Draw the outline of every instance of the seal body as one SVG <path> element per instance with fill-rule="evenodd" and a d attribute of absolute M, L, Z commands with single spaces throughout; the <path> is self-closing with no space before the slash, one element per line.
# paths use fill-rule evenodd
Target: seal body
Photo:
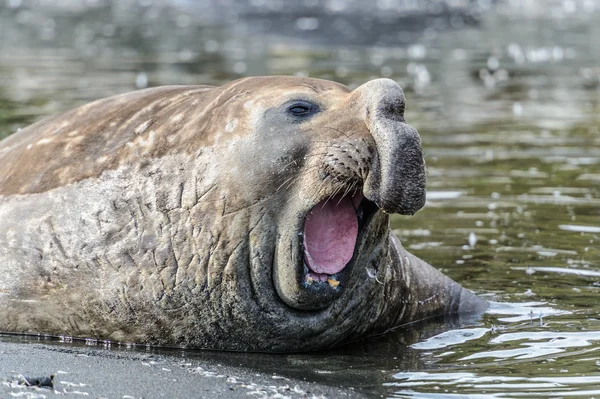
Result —
<path fill-rule="evenodd" d="M 406 252 L 389 228 L 389 213 L 412 214 L 423 206 L 425 199 L 425 170 L 418 133 L 404 121 L 404 94 L 393 80 L 377 79 L 352 90 L 334 82 L 296 77 L 252 77 L 221 86 L 173 86 L 149 89 L 100 100 L 32 125 L 0 141 L 0 331 L 55 334 L 149 344 L 231 350 L 274 351 L 316 350 L 331 347 L 429 316 L 460 312 L 482 312 L 487 304 L 421 260 Z"/>

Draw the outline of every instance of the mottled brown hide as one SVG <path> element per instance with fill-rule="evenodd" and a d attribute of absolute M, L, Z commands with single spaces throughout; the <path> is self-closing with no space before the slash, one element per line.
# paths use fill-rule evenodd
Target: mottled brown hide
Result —
<path fill-rule="evenodd" d="M 256 77 L 237 80 L 221 87 L 199 86 L 175 86 L 149 89 L 100 100 L 31 125 L 0 143 L 0 331 L 48 333 L 164 345 L 234 350 L 295 351 L 328 348 L 422 318 L 459 312 L 478 313 L 488 305 L 418 258 L 407 253 L 389 229 L 389 213 L 413 214 L 425 202 L 425 169 L 418 132 L 404 122 L 404 95 L 397 83 L 383 78 L 369 82 L 352 91 L 338 83 L 299 77 Z M 316 275 L 305 265 L 304 222 L 315 205 L 333 199 L 351 199 L 358 227 L 352 258 L 338 273 Z"/>

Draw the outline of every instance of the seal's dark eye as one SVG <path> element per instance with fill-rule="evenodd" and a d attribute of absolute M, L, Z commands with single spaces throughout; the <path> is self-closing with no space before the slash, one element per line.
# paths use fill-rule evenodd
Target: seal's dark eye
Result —
<path fill-rule="evenodd" d="M 300 115 L 308 113 L 310 110 L 310 108 L 304 106 L 300 106 L 299 105 L 289 108 L 289 112 L 295 115 Z"/>
<path fill-rule="evenodd" d="M 308 101 L 299 100 L 291 103 L 287 108 L 287 113 L 295 117 L 307 117 L 312 115 L 318 111 L 318 106 Z"/>

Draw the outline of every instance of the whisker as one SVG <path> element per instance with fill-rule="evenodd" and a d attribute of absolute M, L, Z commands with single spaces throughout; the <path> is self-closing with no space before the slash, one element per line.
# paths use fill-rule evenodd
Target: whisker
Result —
<path fill-rule="evenodd" d="M 304 160 L 315 157 L 313 158 L 324 156 L 328 154 L 328 152 L 322 152 L 318 153 L 314 153 L 310 154 L 304 156 Z M 278 174 L 281 173 L 287 168 L 294 163 L 297 167 L 299 163 L 299 160 L 292 160 L 287 164 L 282 167 L 278 172 Z"/>
<path fill-rule="evenodd" d="M 329 197 L 325 204 L 324 205 L 331 199 L 332 199 L 340 192 L 343 187 L 342 185 L 339 185 Z M 336 205 L 339 205 L 339 201 L 338 204 Z M 341 199 L 340 200 L 341 202 Z"/>
<path fill-rule="evenodd" d="M 300 176 L 293 176 L 287 179 L 277 188 L 275 192 L 277 192 L 287 183 L 291 180 L 296 179 Z"/>
<path fill-rule="evenodd" d="M 279 170 L 278 174 L 282 173 L 286 168 L 293 164 L 294 164 L 298 165 L 297 164 L 298 161 L 297 160 L 293 160 L 281 168 L 281 170 Z"/>
<path fill-rule="evenodd" d="M 329 194 L 327 198 L 324 202 L 321 209 L 323 209 L 327 204 L 336 194 L 339 189 L 339 186 L 333 193 Z M 330 175 L 328 175 L 323 181 L 321 187 L 321 189 L 323 189 L 324 188 L 326 179 L 334 179 L 334 177 Z M 319 190 L 319 191 L 323 191 L 321 190 Z"/>
<path fill-rule="evenodd" d="M 348 194 L 356 184 L 356 181 L 355 181 L 350 185 L 348 185 L 340 201 L 348 195 Z M 349 178 L 348 183 L 350 180 Z M 338 204 L 339 206 L 339 201 Z"/>
<path fill-rule="evenodd" d="M 339 129 L 331 127 L 325 126 L 324 128 L 333 130 L 343 135 L 347 138 L 350 139 L 351 137 L 346 133 Z"/>

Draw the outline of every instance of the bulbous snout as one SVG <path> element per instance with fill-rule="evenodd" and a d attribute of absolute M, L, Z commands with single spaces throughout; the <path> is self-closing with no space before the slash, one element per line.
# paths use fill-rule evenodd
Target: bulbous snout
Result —
<path fill-rule="evenodd" d="M 364 183 L 364 196 L 374 202 L 387 213 L 413 214 L 424 206 L 426 197 L 426 191 L 425 164 L 423 158 L 420 137 L 416 129 L 405 123 L 404 115 L 405 105 L 405 99 L 403 91 L 397 83 L 389 79 L 378 79 L 367 82 L 353 91 L 352 97 L 361 105 L 366 124 L 375 142 L 376 150 L 371 161 L 370 170 Z"/>

